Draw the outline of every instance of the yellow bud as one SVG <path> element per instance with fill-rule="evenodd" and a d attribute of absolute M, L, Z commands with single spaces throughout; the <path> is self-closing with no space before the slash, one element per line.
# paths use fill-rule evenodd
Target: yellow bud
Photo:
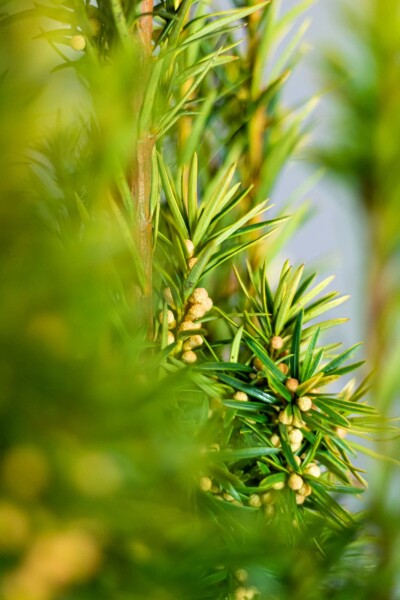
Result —
<path fill-rule="evenodd" d="M 169 326 L 175 322 L 175 318 L 174 313 L 170 310 L 168 310 L 167 313 L 167 322 Z M 164 317 L 164 313 L 161 311 L 159 314 L 159 321 L 162 325 Z"/>
<path fill-rule="evenodd" d="M 208 477 L 204 476 L 200 478 L 200 489 L 205 492 L 207 492 L 211 490 L 212 488 L 212 480 Z"/>
<path fill-rule="evenodd" d="M 303 486 L 299 489 L 299 494 L 300 494 L 305 497 L 307 497 L 312 494 L 312 489 L 310 485 L 308 483 L 304 482 Z"/>
<path fill-rule="evenodd" d="M 312 405 L 312 401 L 309 397 L 305 396 L 304 396 L 297 399 L 297 404 L 299 408 L 302 412 L 307 412 L 311 409 Z"/>
<path fill-rule="evenodd" d="M 201 318 L 205 315 L 206 311 L 205 307 L 204 307 L 203 303 L 194 303 L 196 304 L 192 304 L 187 314 L 187 316 L 191 318 L 193 320 Z"/>
<path fill-rule="evenodd" d="M 298 475 L 295 473 L 293 473 L 289 476 L 288 481 L 288 487 L 293 490 L 300 490 L 304 483 L 303 479 Z"/>
<path fill-rule="evenodd" d="M 284 488 L 285 487 L 285 483 L 283 482 L 279 482 L 274 484 L 273 484 L 272 488 L 275 490 L 280 490 Z"/>
<path fill-rule="evenodd" d="M 186 250 L 188 258 L 192 258 L 194 254 L 195 247 L 192 241 L 188 239 L 184 241 L 184 243 Z"/>
<path fill-rule="evenodd" d="M 213 305 L 213 303 L 212 299 L 208 297 L 208 298 L 203 301 L 202 303 L 206 312 L 208 312 L 212 309 Z"/>
<path fill-rule="evenodd" d="M 286 382 L 286 387 L 290 392 L 294 393 L 297 389 L 299 385 L 299 383 L 297 379 L 293 378 L 289 378 Z"/>
<path fill-rule="evenodd" d="M 192 304 L 203 303 L 208 299 L 208 293 L 206 289 L 204 288 L 196 288 L 193 292 L 188 301 Z"/>
<path fill-rule="evenodd" d="M 303 439 L 303 435 L 301 431 L 298 429 L 293 429 L 293 430 L 289 432 L 288 436 L 290 441 L 290 443 L 296 444 L 301 443 Z"/>
<path fill-rule="evenodd" d="M 266 492 L 261 495 L 261 499 L 263 504 L 268 505 L 268 504 L 272 504 L 274 500 L 273 495 L 271 492 Z"/>
<path fill-rule="evenodd" d="M 264 369 L 264 366 L 260 359 L 257 356 L 253 361 L 253 365 L 255 368 L 255 369 L 260 371 Z"/>
<path fill-rule="evenodd" d="M 224 492 L 223 495 L 223 497 L 226 501 L 231 502 L 234 500 L 234 497 L 230 494 L 228 492 Z"/>
<path fill-rule="evenodd" d="M 281 447 L 281 442 L 280 438 L 277 434 L 273 434 L 270 439 L 272 446 L 276 448 Z"/>
<path fill-rule="evenodd" d="M 318 465 L 314 463 L 309 464 L 304 471 L 305 474 L 310 475 L 317 478 L 320 477 L 321 473 L 321 471 Z"/>
<path fill-rule="evenodd" d="M 301 442 L 294 442 L 296 443 L 291 443 L 290 446 L 292 450 L 293 453 L 297 452 L 300 448 L 301 446 Z"/>
<path fill-rule="evenodd" d="M 267 518 L 271 518 L 274 516 L 275 512 L 275 507 L 271 504 L 270 504 L 266 506 L 264 510 L 264 513 Z"/>
<path fill-rule="evenodd" d="M 236 588 L 234 595 L 235 600 L 247 600 L 247 588 L 243 587 L 238 587 L 240 588 Z"/>
<path fill-rule="evenodd" d="M 195 336 L 191 336 L 184 342 L 183 346 L 183 350 L 191 350 L 194 348 L 201 346 L 203 343 L 203 338 L 199 335 L 193 335 Z"/>
<path fill-rule="evenodd" d="M 298 505 L 302 505 L 305 501 L 306 497 L 300 494 L 301 493 L 296 493 L 296 497 L 295 495 L 296 500 L 296 504 Z"/>
<path fill-rule="evenodd" d="M 164 289 L 164 298 L 168 305 L 175 309 L 175 305 L 171 290 L 168 286 L 167 288 Z"/>
<path fill-rule="evenodd" d="M 190 271 L 191 270 L 192 270 L 196 263 L 197 263 L 198 259 L 199 258 L 193 257 L 187 261 L 187 265 Z"/>
<path fill-rule="evenodd" d="M 201 328 L 201 324 L 200 323 L 196 324 L 191 321 L 186 321 L 182 323 L 181 324 L 179 330 L 180 332 L 193 330 Z"/>
<path fill-rule="evenodd" d="M 253 507 L 254 508 L 259 508 L 262 504 L 262 502 L 258 494 L 251 494 L 248 500 L 249 506 Z"/>
<path fill-rule="evenodd" d="M 234 399 L 240 401 L 248 401 L 248 396 L 245 392 L 239 391 L 237 391 L 233 396 Z"/>
<path fill-rule="evenodd" d="M 174 334 L 170 331 L 168 331 L 167 336 L 167 344 L 169 345 L 175 342 L 175 338 Z"/>
<path fill-rule="evenodd" d="M 284 425 L 291 425 L 293 421 L 293 415 L 289 414 L 289 412 L 285 410 L 279 413 L 279 422 L 283 424 Z"/>
<path fill-rule="evenodd" d="M 282 362 L 278 364 L 278 369 L 286 376 L 289 370 L 289 369 L 288 365 Z"/>
<path fill-rule="evenodd" d="M 279 336 L 273 336 L 270 341 L 270 347 L 275 350 L 279 350 L 282 349 L 283 345 L 283 339 Z"/>
<path fill-rule="evenodd" d="M 337 435 L 342 439 L 344 439 L 347 435 L 347 431 L 346 429 L 341 427 L 337 427 L 336 430 Z"/>
<path fill-rule="evenodd" d="M 235 574 L 236 579 L 240 582 L 243 583 L 248 579 L 248 572 L 244 569 L 241 568 L 236 571 Z"/>
<path fill-rule="evenodd" d="M 197 360 L 197 356 L 194 352 L 189 350 L 184 352 L 183 353 L 181 357 L 182 361 L 187 364 L 192 364 L 196 362 Z"/>
<path fill-rule="evenodd" d="M 85 39 L 82 35 L 78 34 L 80 35 L 75 35 L 71 37 L 70 44 L 71 48 L 76 51 L 81 51 L 85 49 L 86 43 Z"/>

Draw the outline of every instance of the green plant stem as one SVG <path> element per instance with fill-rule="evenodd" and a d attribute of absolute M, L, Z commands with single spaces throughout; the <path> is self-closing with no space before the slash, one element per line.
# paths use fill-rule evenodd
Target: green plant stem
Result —
<path fill-rule="evenodd" d="M 154 144 L 154 137 L 149 130 L 141 131 L 139 126 L 140 133 L 137 140 L 137 145 L 131 172 L 131 191 L 135 209 L 135 235 L 144 271 L 144 287 L 142 291 L 141 303 L 149 337 L 153 335 L 152 281 L 153 243 L 152 220 L 150 206 L 150 199 L 152 164 L 152 155 Z M 146 14 L 138 20 L 137 39 L 139 45 L 140 77 L 142 84 L 142 90 L 146 89 L 150 65 L 149 60 L 152 53 L 152 43 L 153 21 L 151 13 L 153 9 L 153 0 L 143 0 L 142 5 L 142 12 Z M 144 99 L 143 92 L 139 97 L 135 109 L 139 115 Z"/>

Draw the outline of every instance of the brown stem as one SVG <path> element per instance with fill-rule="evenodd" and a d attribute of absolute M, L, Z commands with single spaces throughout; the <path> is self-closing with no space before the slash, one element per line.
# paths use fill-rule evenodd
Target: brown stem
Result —
<path fill-rule="evenodd" d="M 141 13 L 145 15 L 140 18 L 138 28 L 139 36 L 143 50 L 144 50 L 145 54 L 150 55 L 152 54 L 152 44 L 153 22 L 152 12 L 153 10 L 153 0 L 142 0 Z"/>
<path fill-rule="evenodd" d="M 144 131 L 138 135 L 136 151 L 133 161 L 131 172 L 131 183 L 130 187 L 135 209 L 136 225 L 135 235 L 143 267 L 145 283 L 141 299 L 142 308 L 147 324 L 149 337 L 151 338 L 153 327 L 152 292 L 152 248 L 153 244 L 152 229 L 152 221 L 150 209 L 150 201 L 152 154 L 154 143 L 154 137 L 150 131 Z M 147 82 L 152 52 L 153 19 L 151 14 L 147 14 L 139 19 L 137 31 L 137 36 L 139 44 L 140 78 L 142 85 L 142 91 L 134 108 L 136 114 L 140 114 Z M 153 0 L 143 0 L 141 9 L 142 13 L 151 13 L 153 9 Z"/>

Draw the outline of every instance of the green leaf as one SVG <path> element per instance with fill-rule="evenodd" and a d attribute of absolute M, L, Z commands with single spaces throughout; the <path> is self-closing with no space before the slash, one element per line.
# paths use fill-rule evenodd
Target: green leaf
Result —
<path fill-rule="evenodd" d="M 317 387 L 319 383 L 320 383 L 324 376 L 324 373 L 318 373 L 318 374 L 305 381 L 300 384 L 296 390 L 296 395 L 300 397 L 304 395 L 309 391 L 315 387 Z"/>
<path fill-rule="evenodd" d="M 363 446 L 351 440 L 351 446 L 356 449 L 360 452 L 375 459 L 380 460 L 394 464 L 400 467 L 400 461 L 390 456 L 381 454 L 366 446 Z"/>
<path fill-rule="evenodd" d="M 233 363 L 237 363 L 239 358 L 240 346 L 244 330 L 243 324 L 242 326 L 240 326 L 235 335 L 232 343 L 230 357 L 230 362 Z"/>
<path fill-rule="evenodd" d="M 313 356 L 314 350 L 320 333 L 320 329 L 318 326 L 311 339 L 307 348 L 301 370 L 301 380 L 306 381 L 312 375 L 311 371 L 311 367 Z"/>
<path fill-rule="evenodd" d="M 197 77 L 179 100 L 170 110 L 166 112 L 158 125 L 160 131 L 159 136 L 160 138 L 170 128 L 171 124 L 176 123 L 176 116 L 193 94 L 193 93 L 201 83 L 209 71 L 211 69 L 221 50 L 217 50 L 211 57 L 208 62 L 204 64 L 203 68 Z"/>
<path fill-rule="evenodd" d="M 206 97 L 200 108 L 199 114 L 194 119 L 192 123 L 190 136 L 189 136 L 181 150 L 181 162 L 184 164 L 190 161 L 195 151 L 201 143 L 201 139 L 208 119 L 217 99 L 217 93 L 213 88 Z"/>
<path fill-rule="evenodd" d="M 254 353 L 261 361 L 265 366 L 265 370 L 270 387 L 277 393 L 284 397 L 289 403 L 292 399 L 291 392 L 283 385 L 282 381 L 286 379 L 285 377 L 265 351 L 254 341 L 251 339 L 246 342 Z"/>
<path fill-rule="evenodd" d="M 213 60 L 212 67 L 215 67 L 227 64 L 236 61 L 240 57 L 233 55 L 228 55 L 216 56 L 216 52 L 214 52 L 204 57 L 195 64 L 189 67 L 179 74 L 179 76 L 175 79 L 174 84 L 178 87 L 182 85 L 187 81 L 204 71 L 204 68 L 208 61 Z M 228 50 L 228 48 L 220 48 L 220 54 Z M 229 47 L 235 46 L 238 44 L 234 44 Z"/>
<path fill-rule="evenodd" d="M 297 50 L 298 45 L 305 34 L 311 23 L 311 19 L 307 19 L 301 24 L 296 33 L 285 47 L 283 51 L 279 55 L 276 61 L 274 63 L 272 71 L 271 69 L 270 77 L 273 81 L 277 77 L 281 70 L 284 69 L 293 53 Z"/>
<path fill-rule="evenodd" d="M 268 231 L 261 235 L 256 238 L 240 244 L 234 246 L 225 251 L 222 251 L 216 254 L 210 262 L 204 273 L 207 273 L 213 269 L 219 266 L 225 262 L 232 259 L 233 257 L 242 252 L 259 243 L 267 237 L 272 233 L 272 231 Z M 234 237 L 234 233 L 230 238 Z"/>
<path fill-rule="evenodd" d="M 303 311 L 301 310 L 298 315 L 296 320 L 294 329 L 292 337 L 292 341 L 291 350 L 292 355 L 290 359 L 291 369 L 291 376 L 297 379 L 301 378 L 300 377 L 300 350 L 302 329 Z"/>
<path fill-rule="evenodd" d="M 270 475 L 263 479 L 260 483 L 258 488 L 251 488 L 251 492 L 252 491 L 258 492 L 256 491 L 262 492 L 267 490 L 273 487 L 274 484 L 285 482 L 287 476 L 286 473 L 278 473 L 276 474 Z"/>
<path fill-rule="evenodd" d="M 315 405 L 321 409 L 321 411 L 330 417 L 330 420 L 333 425 L 342 427 L 347 428 L 351 425 L 348 420 L 328 404 L 323 401 L 323 398 L 319 397 L 315 397 L 313 400 Z"/>
<path fill-rule="evenodd" d="M 289 310 L 291 306 L 293 299 L 303 273 L 304 269 L 304 265 L 301 265 L 293 274 L 291 278 L 287 281 L 284 292 L 282 295 L 282 301 L 276 318 L 275 327 L 275 334 L 278 335 L 280 334 L 284 327 L 289 314 Z"/>
<path fill-rule="evenodd" d="M 272 395 L 258 389 L 252 386 L 248 385 L 237 379 L 227 375 L 223 374 L 219 374 L 218 377 L 219 380 L 240 391 L 247 393 L 248 395 L 268 404 L 273 404 L 277 402 L 277 399 Z"/>
<path fill-rule="evenodd" d="M 332 398 L 328 396 L 320 396 L 316 395 L 315 398 L 317 400 L 322 399 L 326 405 L 328 404 L 337 409 L 345 411 L 351 414 L 355 413 L 376 415 L 378 414 L 376 408 L 363 404 L 340 399 L 336 398 Z"/>
<path fill-rule="evenodd" d="M 223 405 L 229 408 L 235 409 L 237 411 L 254 412 L 259 413 L 265 410 L 266 406 L 267 405 L 249 401 L 229 400 L 222 400 Z"/>
<path fill-rule="evenodd" d="M 272 373 L 275 378 L 281 382 L 285 381 L 286 377 L 280 370 L 262 347 L 256 342 L 251 339 L 247 341 L 248 345 L 253 352 L 261 361 L 266 368 L 268 372 Z"/>
<path fill-rule="evenodd" d="M 296 303 L 302 307 L 305 307 L 305 305 L 316 297 L 320 293 L 334 280 L 335 276 L 331 276 L 326 278 L 308 292 L 299 296 L 300 297 L 296 297 Z M 297 309 L 296 305 L 292 310 L 290 316 L 293 317 Z M 316 275 L 312 275 L 305 283 L 313 279 Z"/>
<path fill-rule="evenodd" d="M 235 192 L 228 192 L 229 186 L 235 172 L 236 165 L 235 163 L 228 166 L 224 169 L 220 169 L 219 173 L 211 183 L 205 195 L 201 206 L 202 212 L 193 235 L 192 240 L 196 247 L 201 243 L 208 229 L 213 218 L 230 199 Z M 240 186 L 236 185 L 236 187 L 235 191 Z"/>
<path fill-rule="evenodd" d="M 189 239 L 189 233 L 181 212 L 181 204 L 178 199 L 172 183 L 172 179 L 163 160 L 162 156 L 158 154 L 158 159 L 159 171 L 163 187 L 169 208 L 174 219 L 177 232 L 179 233 L 182 240 Z"/>
<path fill-rule="evenodd" d="M 294 455 L 289 442 L 287 428 L 286 426 L 280 424 L 279 427 L 280 436 L 282 447 L 282 451 L 286 461 L 291 466 L 293 470 L 297 472 L 300 469 L 295 460 Z"/>
<path fill-rule="evenodd" d="M 252 368 L 246 365 L 240 363 L 232 362 L 207 362 L 195 367 L 196 370 L 207 371 L 226 371 L 224 370 L 231 371 L 242 372 L 246 373 L 253 372 Z"/>
<path fill-rule="evenodd" d="M 271 447 L 255 447 L 253 448 L 245 448 L 221 450 L 221 451 L 212 453 L 212 458 L 218 460 L 226 462 L 235 462 L 240 460 L 260 457 L 268 455 L 274 455 L 280 453 L 280 449 L 275 448 Z"/>
<path fill-rule="evenodd" d="M 354 526 L 355 523 L 351 515 L 343 508 L 327 493 L 322 484 L 319 483 L 315 480 L 309 481 L 313 489 L 313 493 L 311 497 L 314 504 L 320 509 L 321 513 L 329 515 L 332 520 L 332 524 L 341 526 L 343 528 Z"/>
<path fill-rule="evenodd" d="M 277 287 L 274 298 L 273 312 L 276 313 L 278 312 L 283 297 L 283 293 L 285 289 L 286 282 L 289 277 L 292 270 L 289 260 L 286 260 L 282 267 L 279 279 L 278 287 Z"/>
<path fill-rule="evenodd" d="M 335 374 L 338 367 L 350 357 L 362 343 L 357 343 L 337 357 L 324 366 L 323 371 L 326 374 Z"/>
<path fill-rule="evenodd" d="M 188 186 L 188 196 L 187 209 L 190 231 L 192 235 L 194 231 L 198 216 L 198 199 L 197 195 L 198 163 L 197 154 L 194 152 L 189 169 Z"/>
<path fill-rule="evenodd" d="M 184 42 L 186 45 L 193 42 L 215 34 L 222 35 L 224 28 L 248 16 L 266 6 L 269 2 L 263 2 L 246 8 L 229 10 L 200 17 L 198 18 L 202 19 L 206 17 L 212 18 L 213 20 L 205 25 L 200 29 L 187 37 Z M 191 25 L 197 21 L 195 19 L 187 24 L 186 28 L 190 28 Z"/>
<path fill-rule="evenodd" d="M 304 312 L 305 314 L 304 321 L 308 321 L 340 305 L 349 299 L 350 296 L 343 296 L 330 301 L 328 300 L 337 294 L 336 293 L 332 293 L 311 305 L 306 308 Z"/>

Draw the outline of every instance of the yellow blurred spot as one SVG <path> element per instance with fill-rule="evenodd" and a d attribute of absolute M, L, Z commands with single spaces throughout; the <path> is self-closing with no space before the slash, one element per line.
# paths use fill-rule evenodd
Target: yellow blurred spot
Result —
<path fill-rule="evenodd" d="M 133 558 L 136 562 L 143 563 L 149 562 L 152 558 L 151 551 L 145 543 L 140 540 L 133 540 L 130 546 L 131 553 Z"/>
<path fill-rule="evenodd" d="M 55 586 L 59 586 L 74 582 L 79 582 L 87 580 L 97 571 L 101 558 L 100 548 L 94 537 L 83 531 L 77 529 L 63 532 L 49 534 L 41 537 L 33 544 L 27 557 L 24 567 L 34 574 L 36 578 Z"/>
<path fill-rule="evenodd" d="M 99 496 L 108 495 L 114 493 L 120 489 L 123 481 L 123 477 L 120 469 L 113 458 L 106 454 L 92 452 L 82 455 L 75 463 L 72 475 L 75 484 L 79 490 L 85 494 L 92 496 Z"/>
<path fill-rule="evenodd" d="M 5 502 L 0 502 L 0 553 L 12 552 L 21 549 L 26 543 L 29 537 L 30 531 L 30 526 L 27 515 L 18 507 L 11 503 Z"/>
<path fill-rule="evenodd" d="M 85 39 L 82 35 L 78 34 L 71 37 L 70 44 L 71 48 L 77 51 L 81 51 L 85 49 L 86 43 Z"/>
<path fill-rule="evenodd" d="M 0 591 L 2 600 L 51 600 L 53 597 L 53 591 L 51 587 L 47 582 L 35 577 L 35 574 L 24 568 L 21 568 L 16 571 L 6 576 L 3 582 Z"/>
<path fill-rule="evenodd" d="M 47 486 L 49 479 L 49 467 L 46 457 L 42 451 L 35 447 L 27 446 L 16 446 L 8 451 L 4 457 L 1 472 L 4 485 L 8 491 L 17 497 L 26 500 L 32 500 L 38 497 Z"/>
<path fill-rule="evenodd" d="M 48 312 L 44 312 L 35 315 L 28 324 L 27 335 L 43 345 L 47 350 L 61 357 L 65 355 L 68 345 L 69 339 L 67 325 L 59 314 Z"/>
<path fill-rule="evenodd" d="M 5 600 L 51 600 L 58 597 L 64 587 L 90 579 L 96 573 L 101 561 L 101 552 L 97 541 L 90 535 L 80 529 L 48 534 L 37 539 L 31 547 L 22 565 L 4 579 L 1 598 Z"/>
<path fill-rule="evenodd" d="M 100 32 L 101 28 L 101 24 L 99 20 L 93 17 L 89 19 L 89 21 L 90 29 L 93 36 L 97 36 Z"/>

